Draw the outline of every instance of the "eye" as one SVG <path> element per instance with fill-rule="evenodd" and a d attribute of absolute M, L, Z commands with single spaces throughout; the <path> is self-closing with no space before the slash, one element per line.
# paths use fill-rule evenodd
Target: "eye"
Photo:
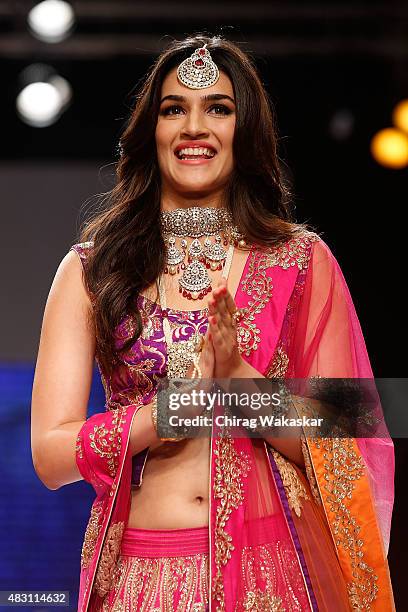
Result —
<path fill-rule="evenodd" d="M 165 116 L 170 115 L 177 115 L 182 113 L 175 111 L 183 111 L 182 107 L 178 105 L 172 105 L 166 107 L 160 111 L 160 114 Z"/>
<path fill-rule="evenodd" d="M 211 106 L 209 110 L 211 111 L 215 110 L 215 114 L 225 115 L 229 115 L 233 112 L 230 108 L 222 104 L 216 104 Z"/>
<path fill-rule="evenodd" d="M 170 116 L 181 115 L 184 111 L 183 107 L 179 105 L 174 104 L 166 107 L 160 110 L 160 115 L 165 116 Z M 225 105 L 221 104 L 213 104 L 208 110 L 211 114 L 220 115 L 228 115 L 233 112 L 230 108 Z"/>

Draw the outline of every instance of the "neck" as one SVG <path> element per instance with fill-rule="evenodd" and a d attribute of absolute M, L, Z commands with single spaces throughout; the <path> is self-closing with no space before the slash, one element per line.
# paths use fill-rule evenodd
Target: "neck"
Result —
<path fill-rule="evenodd" d="M 175 193 L 163 192 L 161 200 L 161 211 L 169 211 L 182 208 L 199 207 L 205 207 L 220 208 L 224 206 L 222 198 L 222 192 L 218 193 L 204 194 L 185 194 L 181 195 Z"/>

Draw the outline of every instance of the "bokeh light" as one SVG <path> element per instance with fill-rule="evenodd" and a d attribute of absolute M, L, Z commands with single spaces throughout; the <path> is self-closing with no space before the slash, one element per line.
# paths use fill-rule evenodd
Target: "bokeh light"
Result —
<path fill-rule="evenodd" d="M 45 0 L 32 8 L 28 15 L 27 20 L 30 30 L 35 37 L 45 42 L 52 43 L 58 43 L 65 39 L 70 33 L 75 21 L 74 11 L 72 7 L 69 3 L 62 0 Z"/>
<path fill-rule="evenodd" d="M 408 165 L 408 136 L 399 130 L 394 128 L 385 128 L 374 135 L 371 142 L 370 150 L 374 158 L 379 164 L 389 168 L 400 169 Z"/>

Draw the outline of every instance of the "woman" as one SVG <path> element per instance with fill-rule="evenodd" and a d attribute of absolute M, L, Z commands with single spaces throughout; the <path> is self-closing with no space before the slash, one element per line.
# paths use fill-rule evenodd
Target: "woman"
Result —
<path fill-rule="evenodd" d="M 157 427 L 157 384 L 167 376 L 191 376 L 199 370 L 203 378 L 373 378 L 359 323 L 342 273 L 328 246 L 305 226 L 292 223 L 276 151 L 276 135 L 269 100 L 250 59 L 237 46 L 220 38 L 197 36 L 172 44 L 156 61 L 136 100 L 136 105 L 122 136 L 116 183 L 104 209 L 88 224 L 59 267 L 46 308 L 33 389 L 32 443 L 34 464 L 41 479 L 51 490 L 83 478 L 97 491 L 82 549 L 79 610 L 394 610 L 386 556 L 392 507 L 393 449 L 387 434 L 379 425 L 377 438 L 341 438 L 272 437 L 266 429 L 257 439 L 241 433 L 236 438 L 228 427 L 213 425 L 211 438 L 160 439 Z M 85 419 L 94 355 L 99 366 L 107 398 L 106 411 Z M 308 408 L 300 396 L 291 395 L 291 407 L 299 413 Z"/>

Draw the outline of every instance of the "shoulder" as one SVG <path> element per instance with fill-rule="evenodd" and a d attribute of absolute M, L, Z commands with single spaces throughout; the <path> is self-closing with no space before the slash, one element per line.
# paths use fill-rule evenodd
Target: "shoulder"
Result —
<path fill-rule="evenodd" d="M 84 267 L 80 259 L 76 250 L 71 248 L 64 256 L 60 262 L 55 273 L 50 289 L 46 308 L 48 313 L 53 313 L 58 317 L 60 312 L 72 309 L 72 311 L 78 312 L 78 306 L 82 313 L 86 310 L 91 310 L 92 302 L 90 295 L 87 290 L 84 274 Z"/>
<path fill-rule="evenodd" d="M 265 250 L 268 262 L 268 267 L 278 266 L 284 269 L 288 269 L 296 266 L 300 271 L 307 268 L 316 244 L 323 242 L 320 236 L 315 232 L 302 228 L 300 228 L 294 235 L 287 240 L 276 245 L 270 246 Z"/>
<path fill-rule="evenodd" d="M 86 263 L 94 244 L 92 240 L 87 242 L 75 243 L 70 248 L 68 252 L 65 256 L 61 264 L 69 275 L 75 280 L 78 289 L 86 299 L 88 305 L 92 304 L 94 300 L 94 294 L 88 289 L 86 281 Z"/>
<path fill-rule="evenodd" d="M 92 241 L 88 241 L 86 242 L 76 243 L 70 247 L 69 251 L 73 251 L 77 253 L 83 264 L 87 259 L 94 246 L 94 242 Z"/>
<path fill-rule="evenodd" d="M 330 267 L 338 267 L 339 265 L 335 255 L 333 251 L 334 247 L 329 245 L 326 241 L 319 237 L 319 240 L 315 241 L 311 249 L 311 258 L 310 258 L 314 265 L 319 264 L 324 264 Z"/>

